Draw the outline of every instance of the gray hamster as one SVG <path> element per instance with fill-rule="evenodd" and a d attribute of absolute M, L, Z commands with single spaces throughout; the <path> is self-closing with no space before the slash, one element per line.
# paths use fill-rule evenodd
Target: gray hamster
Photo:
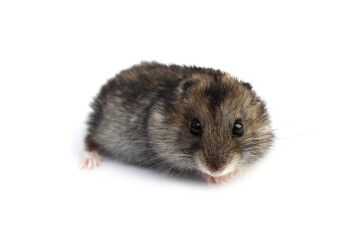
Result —
<path fill-rule="evenodd" d="M 102 157 L 107 157 L 124 161 L 128 163 L 164 171 L 178 175 L 199 176 L 211 183 L 217 183 L 226 182 L 239 172 L 244 167 L 264 156 L 272 145 L 274 137 L 265 103 L 258 97 L 250 84 L 237 79 L 219 70 L 190 66 L 166 65 L 154 62 L 144 62 L 121 72 L 103 86 L 91 105 L 92 111 L 89 117 L 87 133 L 85 140 L 86 154 L 82 165 L 85 169 L 99 166 Z"/>

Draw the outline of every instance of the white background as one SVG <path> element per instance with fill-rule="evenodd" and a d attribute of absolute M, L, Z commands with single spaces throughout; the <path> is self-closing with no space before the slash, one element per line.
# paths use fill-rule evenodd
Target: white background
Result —
<path fill-rule="evenodd" d="M 0 184 L 0 239 L 360 239 L 360 160 L 359 153 L 360 119 L 359 115 L 360 45 L 360 9 L 358 1 L 182 1 L 56 1 L 0 1 L 0 141 L 1 145 Z M 203 183 L 177 179 L 122 164 L 105 161 L 100 169 L 89 171 L 80 170 L 86 117 L 90 110 L 89 104 L 103 83 L 121 70 L 143 60 L 154 60 L 164 63 L 190 64 L 221 69 L 251 83 L 260 96 L 267 101 L 278 140 L 269 156 L 228 185 L 212 186 Z"/>

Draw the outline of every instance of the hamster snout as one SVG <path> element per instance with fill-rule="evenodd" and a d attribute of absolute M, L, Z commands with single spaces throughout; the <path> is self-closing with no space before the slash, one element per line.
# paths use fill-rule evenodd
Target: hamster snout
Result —
<path fill-rule="evenodd" d="M 170 172 L 174 174 L 189 175 L 198 175 L 210 182 L 224 182 L 237 173 L 239 169 L 263 157 L 268 151 L 273 141 L 273 135 L 268 114 L 264 103 L 256 94 L 249 83 L 239 81 L 229 75 L 218 70 L 203 68 L 161 64 L 152 62 L 140 64 L 122 72 L 103 86 L 99 94 L 92 105 L 93 111 L 88 122 L 88 134 L 85 141 L 87 151 L 125 161 L 129 163 Z"/>

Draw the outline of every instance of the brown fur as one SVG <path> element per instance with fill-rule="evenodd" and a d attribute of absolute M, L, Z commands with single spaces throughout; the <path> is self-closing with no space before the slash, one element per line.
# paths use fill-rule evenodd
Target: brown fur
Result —
<path fill-rule="evenodd" d="M 174 65 L 169 66 L 156 63 L 143 63 L 122 72 L 104 86 L 92 106 L 94 110 L 90 117 L 86 143 L 88 150 L 97 150 L 100 154 L 124 160 L 130 163 L 167 170 L 174 173 L 195 174 L 211 174 L 215 176 L 230 168 L 234 173 L 241 167 L 255 161 L 263 156 L 269 149 L 273 140 L 273 135 L 270 125 L 270 121 L 264 103 L 251 88 L 250 84 L 238 81 L 229 75 L 218 70 Z M 200 137 L 193 136 L 190 131 L 190 125 L 193 119 L 198 119 L 201 124 L 202 133 Z M 235 121 L 240 119 L 244 126 L 244 135 L 240 137 L 234 136 L 232 132 Z"/>

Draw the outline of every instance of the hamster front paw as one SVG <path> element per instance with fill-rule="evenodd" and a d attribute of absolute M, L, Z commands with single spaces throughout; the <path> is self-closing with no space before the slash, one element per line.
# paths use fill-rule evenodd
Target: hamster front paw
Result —
<path fill-rule="evenodd" d="M 207 182 L 210 184 L 218 184 L 227 183 L 231 181 L 234 177 L 240 173 L 240 169 L 238 169 L 228 174 L 221 176 L 212 176 L 204 173 L 203 175 L 202 173 L 202 178 Z"/>

